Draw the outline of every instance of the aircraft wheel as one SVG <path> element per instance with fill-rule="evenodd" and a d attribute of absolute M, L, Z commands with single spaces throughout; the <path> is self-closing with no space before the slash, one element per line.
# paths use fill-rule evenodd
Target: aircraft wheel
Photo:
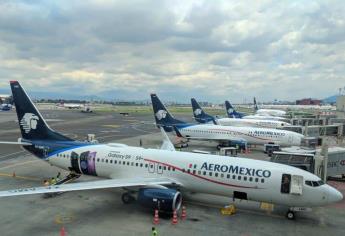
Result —
<path fill-rule="evenodd" d="M 288 211 L 286 215 L 286 217 L 290 220 L 296 219 L 295 218 L 295 213 L 292 211 Z"/>
<path fill-rule="evenodd" d="M 121 198 L 124 204 L 129 204 L 133 202 L 134 201 L 134 197 L 132 196 L 128 193 L 123 193 Z"/>

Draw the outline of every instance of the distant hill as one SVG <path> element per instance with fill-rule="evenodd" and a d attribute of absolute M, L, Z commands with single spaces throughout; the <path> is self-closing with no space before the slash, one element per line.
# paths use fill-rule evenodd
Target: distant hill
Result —
<path fill-rule="evenodd" d="M 322 100 L 322 103 L 332 104 L 336 103 L 336 100 L 338 95 L 335 95 L 328 97 Z"/>

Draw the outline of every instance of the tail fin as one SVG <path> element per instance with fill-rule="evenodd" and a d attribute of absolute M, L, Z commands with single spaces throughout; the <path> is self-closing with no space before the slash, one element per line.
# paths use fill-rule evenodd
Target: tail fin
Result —
<path fill-rule="evenodd" d="M 166 130 L 165 131 L 169 132 L 173 131 L 172 126 L 185 123 L 185 122 L 175 119 L 169 112 L 164 105 L 160 100 L 156 94 L 151 94 L 151 98 L 154 115 L 156 123 L 159 126 L 164 126 L 162 127 Z"/>
<path fill-rule="evenodd" d="M 29 140 L 44 140 L 67 141 L 73 141 L 73 140 L 58 133 L 52 130 L 47 124 L 40 113 L 35 106 L 25 91 L 21 86 L 18 81 L 11 81 L 10 84 L 13 96 L 13 99 L 15 106 L 21 132 L 23 138 Z"/>
<path fill-rule="evenodd" d="M 258 110 L 257 101 L 256 103 L 256 98 L 254 96 L 254 111 L 256 112 Z"/>
<path fill-rule="evenodd" d="M 225 105 L 227 114 L 229 118 L 241 118 L 245 115 L 242 113 L 240 113 L 235 110 L 235 109 L 228 100 L 226 102 L 225 100 Z"/>
<path fill-rule="evenodd" d="M 215 118 L 212 116 L 204 112 L 204 111 L 199 104 L 194 98 L 191 98 L 191 101 L 193 112 L 194 117 L 197 122 L 201 123 L 205 123 L 214 122 L 212 123 L 216 124 Z"/>

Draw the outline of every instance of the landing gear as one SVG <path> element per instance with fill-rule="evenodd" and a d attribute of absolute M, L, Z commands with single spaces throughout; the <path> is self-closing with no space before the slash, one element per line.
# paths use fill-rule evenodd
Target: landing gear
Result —
<path fill-rule="evenodd" d="M 125 204 L 129 204 L 135 201 L 135 199 L 130 193 L 126 192 L 127 193 L 123 193 L 121 198 L 123 203 Z"/>
<path fill-rule="evenodd" d="M 287 219 L 292 220 L 296 219 L 295 218 L 295 212 L 289 210 L 286 215 Z"/>

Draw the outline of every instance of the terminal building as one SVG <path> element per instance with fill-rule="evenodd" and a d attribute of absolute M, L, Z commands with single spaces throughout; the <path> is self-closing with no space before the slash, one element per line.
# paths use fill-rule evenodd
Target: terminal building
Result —
<path fill-rule="evenodd" d="M 296 105 L 319 105 L 321 104 L 321 100 L 309 98 L 304 98 L 306 99 L 296 100 Z"/>

